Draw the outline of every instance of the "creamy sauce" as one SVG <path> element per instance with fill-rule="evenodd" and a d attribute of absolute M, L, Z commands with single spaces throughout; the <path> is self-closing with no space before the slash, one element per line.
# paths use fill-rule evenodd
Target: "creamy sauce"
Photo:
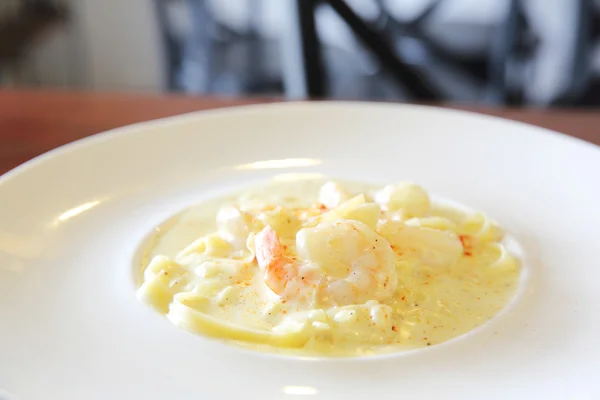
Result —
<path fill-rule="evenodd" d="M 503 248 L 501 230 L 485 216 L 430 202 L 427 194 L 416 185 L 393 185 L 383 188 L 348 182 L 334 184 L 319 180 L 302 180 L 289 182 L 271 182 L 243 192 L 201 203 L 186 210 L 160 226 L 143 251 L 138 297 L 182 328 L 198 333 L 230 340 L 257 349 L 283 351 L 291 354 L 337 356 L 354 356 L 424 347 L 441 343 L 476 328 L 499 312 L 513 297 L 520 278 L 520 264 Z M 273 236 L 282 254 L 274 258 L 272 251 L 263 259 L 260 244 Z"/>

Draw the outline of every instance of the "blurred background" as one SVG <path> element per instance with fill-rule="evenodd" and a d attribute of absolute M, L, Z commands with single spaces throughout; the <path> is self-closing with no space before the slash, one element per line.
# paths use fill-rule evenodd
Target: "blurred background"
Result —
<path fill-rule="evenodd" d="M 588 0 L 0 0 L 0 87 L 53 88 L 113 91 L 180 92 L 195 95 L 246 96 L 298 98 L 332 98 L 549 107 L 595 107 L 600 105 L 600 1 Z"/>

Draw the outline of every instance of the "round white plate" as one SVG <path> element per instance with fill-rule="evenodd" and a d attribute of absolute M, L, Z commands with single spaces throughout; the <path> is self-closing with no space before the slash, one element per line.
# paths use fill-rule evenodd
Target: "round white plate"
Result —
<path fill-rule="evenodd" d="M 199 113 L 131 126 L 86 139 L 43 155 L 0 178 L 0 398 L 26 400 L 163 399 L 366 399 L 400 398 L 513 399 L 598 399 L 600 394 L 600 187 L 596 176 L 600 170 L 600 149 L 589 144 L 527 125 L 462 112 L 416 106 L 350 103 L 288 103 Z M 526 253 L 523 261 L 527 279 L 512 307 L 472 333 L 446 343 L 418 351 L 362 359 L 320 360 L 291 358 L 247 351 L 182 331 L 135 299 L 132 261 L 139 243 L 154 226 L 179 210 L 202 199 L 279 174 L 325 174 L 347 179 L 386 182 L 413 180 L 431 192 L 487 212 L 520 241 Z"/>

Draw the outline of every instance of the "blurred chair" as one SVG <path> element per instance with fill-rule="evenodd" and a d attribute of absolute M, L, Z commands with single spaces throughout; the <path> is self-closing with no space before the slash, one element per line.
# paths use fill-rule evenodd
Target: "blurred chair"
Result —
<path fill-rule="evenodd" d="M 162 35 L 166 58 L 167 89 L 192 93 L 215 93 L 235 95 L 249 94 L 282 93 L 282 78 L 270 72 L 275 69 L 267 64 L 278 58 L 268 54 L 270 45 L 262 39 L 256 29 L 258 23 L 256 16 L 261 12 L 260 1 L 250 0 L 250 20 L 246 30 L 239 32 L 219 23 L 212 15 L 208 2 L 204 0 L 154 0 L 159 27 Z M 178 21 L 175 15 L 183 16 Z"/>
<path fill-rule="evenodd" d="M 27 0 L 20 3 L 15 12 L 0 15 L 0 82 L 2 82 L 2 74 L 6 75 L 10 72 L 13 77 L 18 74 L 20 64 L 27 53 L 27 51 L 36 41 L 42 37 L 51 29 L 63 23 L 67 20 L 67 11 L 66 9 L 48 1 L 38 0 Z"/>
<path fill-rule="evenodd" d="M 285 95 L 290 98 L 338 97 L 437 102 L 472 102 L 503 105 L 548 104 L 553 98 L 535 99 L 531 93 L 553 85 L 560 88 L 560 94 L 553 104 L 577 104 L 583 101 L 592 82 L 590 49 L 593 32 L 591 0 L 563 0 L 562 5 L 578 12 L 560 19 L 559 13 L 552 14 L 556 19 L 545 27 L 554 31 L 554 39 L 539 31 L 539 22 L 545 22 L 544 1 L 537 1 L 537 9 L 528 0 L 490 0 L 484 4 L 497 5 L 493 21 L 478 25 L 451 25 L 440 23 L 450 0 L 430 0 L 422 10 L 411 18 L 399 18 L 396 7 L 414 4 L 412 0 L 288 0 L 278 10 L 286 19 L 276 27 L 277 34 L 264 37 L 263 7 L 274 4 L 266 0 L 237 0 L 228 4 L 217 0 L 154 0 L 165 51 L 166 72 L 165 85 L 167 89 L 199 94 L 210 93 L 237 95 Z M 541 46 L 562 48 L 560 67 L 569 70 L 554 74 L 551 78 L 536 74 L 535 63 L 556 70 L 553 59 L 538 60 Z M 561 39 L 561 43 L 552 43 L 560 33 L 574 33 L 574 43 Z M 376 13 L 356 9 L 358 3 L 363 8 L 367 3 Z M 332 32 L 343 40 L 351 43 L 332 42 Z M 242 13 L 246 23 L 232 23 Z M 232 4 L 246 6 L 232 10 Z M 237 17 L 228 17 L 234 11 L 238 11 Z M 477 37 L 477 45 L 473 47 L 473 37 Z M 219 16 L 215 17 L 217 4 Z"/>
<path fill-rule="evenodd" d="M 600 105 L 600 77 L 598 71 L 594 71 L 594 57 L 598 58 L 600 54 L 598 51 L 600 43 L 600 5 L 592 0 L 573 0 L 573 6 L 577 9 L 575 10 L 573 53 L 569 67 L 569 78 L 560 96 L 552 101 L 550 105 L 562 107 L 569 106 L 583 106 Z"/>
<path fill-rule="evenodd" d="M 438 86 L 430 76 L 436 72 L 432 68 L 444 68 L 460 74 L 474 85 L 484 88 L 483 97 L 490 102 L 506 104 L 519 104 L 523 102 L 522 88 L 510 78 L 520 75 L 513 70 L 523 66 L 517 61 L 530 55 L 535 49 L 536 40 L 528 26 L 527 20 L 519 0 L 511 0 L 503 22 L 496 30 L 488 53 L 467 57 L 452 52 L 427 35 L 423 28 L 443 1 L 433 0 L 419 15 L 408 21 L 399 21 L 393 18 L 384 0 L 376 0 L 381 12 L 375 21 L 365 21 L 343 0 L 294 0 L 296 21 L 294 28 L 300 31 L 299 35 L 289 34 L 290 38 L 286 44 L 287 51 L 297 53 L 287 58 L 298 60 L 302 68 L 287 64 L 288 68 L 296 72 L 285 74 L 289 82 L 286 87 L 294 89 L 287 93 L 292 97 L 327 97 L 327 80 L 315 18 L 317 7 L 330 6 L 349 27 L 367 50 L 374 55 L 386 73 L 409 98 L 418 101 L 449 101 L 454 100 Z M 300 86 L 296 82 L 305 83 Z"/>

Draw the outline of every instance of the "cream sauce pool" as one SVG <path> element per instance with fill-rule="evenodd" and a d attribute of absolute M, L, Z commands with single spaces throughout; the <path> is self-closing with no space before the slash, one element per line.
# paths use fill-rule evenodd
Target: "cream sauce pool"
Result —
<path fill-rule="evenodd" d="M 165 222 L 147 242 L 141 259 L 138 297 L 180 327 L 199 334 L 220 338 L 257 349 L 303 355 L 336 356 L 357 356 L 432 346 L 471 331 L 496 315 L 514 296 L 521 274 L 519 261 L 506 250 L 501 229 L 486 216 L 432 201 L 427 193 L 417 185 L 404 183 L 379 187 L 359 183 L 309 179 L 284 182 L 274 181 L 237 193 L 197 204 Z"/>

